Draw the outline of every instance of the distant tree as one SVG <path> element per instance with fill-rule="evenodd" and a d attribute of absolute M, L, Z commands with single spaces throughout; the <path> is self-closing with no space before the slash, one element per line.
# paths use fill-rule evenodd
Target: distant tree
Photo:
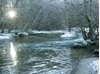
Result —
<path fill-rule="evenodd" d="M 93 12 L 93 0 L 88 0 L 90 1 L 84 0 L 85 12 L 85 18 L 86 18 L 89 30 L 88 37 L 89 39 L 93 40 L 97 37 L 95 31 L 95 27 L 96 25 L 94 21 Z"/>

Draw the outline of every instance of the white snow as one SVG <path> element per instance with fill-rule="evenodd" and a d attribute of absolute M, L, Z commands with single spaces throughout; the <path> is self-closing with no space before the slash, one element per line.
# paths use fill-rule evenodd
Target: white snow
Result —
<path fill-rule="evenodd" d="M 82 59 L 79 63 L 77 67 L 77 69 L 75 73 L 76 74 L 99 74 L 99 59 L 97 58 L 84 58 L 86 59 Z"/>
<path fill-rule="evenodd" d="M 17 34 L 22 34 L 27 36 L 29 34 L 25 32 L 21 32 Z"/>
<path fill-rule="evenodd" d="M 0 40 L 5 39 L 10 39 L 12 36 L 12 34 L 0 34 Z"/>
<path fill-rule="evenodd" d="M 88 32 L 89 32 L 89 28 L 85 28 L 85 31 Z"/>
<path fill-rule="evenodd" d="M 61 33 L 65 33 L 66 31 L 67 30 L 62 30 L 50 31 L 43 31 L 33 30 L 32 33 L 37 33 L 38 34 L 42 33 L 46 34 L 50 34 L 53 33 L 51 34 Z"/>
<path fill-rule="evenodd" d="M 99 74 L 98 70 L 99 70 L 98 64 L 99 66 L 99 60 L 96 60 L 90 63 L 91 68 L 91 72 L 94 74 L 96 73 Z"/>
<path fill-rule="evenodd" d="M 71 31 L 73 32 L 66 32 L 62 35 L 60 36 L 63 37 L 76 37 L 76 36 L 75 32 Z"/>

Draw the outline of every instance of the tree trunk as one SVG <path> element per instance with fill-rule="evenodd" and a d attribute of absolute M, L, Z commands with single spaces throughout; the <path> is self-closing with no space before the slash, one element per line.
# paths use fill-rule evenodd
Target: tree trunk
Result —
<path fill-rule="evenodd" d="M 68 30 L 70 33 L 71 29 L 71 22 L 70 24 L 71 19 L 70 21 L 70 15 L 68 18 L 68 23 L 69 21 L 68 26 Z"/>
<path fill-rule="evenodd" d="M 4 25 L 5 24 L 1 23 L 1 33 L 4 33 Z"/>
<path fill-rule="evenodd" d="M 95 35 L 94 31 L 95 33 L 94 27 L 92 14 L 92 0 L 90 0 L 89 4 L 90 2 L 89 13 L 88 15 L 87 10 L 87 4 L 86 0 L 84 0 L 85 11 L 85 15 L 87 22 L 89 30 L 88 37 L 90 40 L 94 40 L 95 39 Z"/>
<path fill-rule="evenodd" d="M 64 14 L 65 18 L 65 24 L 69 23 L 68 24 L 67 26 L 68 28 L 69 33 L 71 30 L 71 17 L 69 11 L 67 14 L 67 11 L 72 10 L 68 8 L 67 4 L 67 0 L 64 0 L 65 5 L 64 10 L 64 12 L 65 16 Z M 68 16 L 67 17 L 67 15 L 68 15 Z M 67 23 L 67 21 L 68 21 L 68 22 Z"/>

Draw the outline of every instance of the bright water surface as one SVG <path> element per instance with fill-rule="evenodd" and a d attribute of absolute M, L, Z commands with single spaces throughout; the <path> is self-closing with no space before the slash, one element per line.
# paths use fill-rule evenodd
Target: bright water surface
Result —
<path fill-rule="evenodd" d="M 13 41 L 0 41 L 0 74 L 72 74 L 72 72 L 74 68 L 77 64 L 77 62 L 80 58 L 87 57 L 91 56 L 91 53 L 87 52 L 87 50 L 79 49 L 73 49 L 69 46 L 71 46 L 76 42 L 82 42 L 83 40 L 80 34 L 76 36 L 70 37 L 62 37 L 62 34 L 64 33 L 60 33 L 58 32 L 54 34 L 50 32 L 51 33 L 47 33 L 47 32 L 45 33 L 37 33 L 37 34 L 33 36 L 27 37 L 20 39 L 22 38 L 13 39 Z"/>

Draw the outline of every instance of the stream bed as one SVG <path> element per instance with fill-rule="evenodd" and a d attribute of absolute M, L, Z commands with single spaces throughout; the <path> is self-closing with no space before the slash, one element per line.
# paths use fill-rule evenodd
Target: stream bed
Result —
<path fill-rule="evenodd" d="M 70 47 L 76 42 L 82 42 L 84 41 L 82 37 L 81 38 L 81 34 L 73 36 L 74 35 L 65 34 L 69 36 L 68 37 L 63 35 L 63 32 L 62 34 L 57 32 L 57 34 L 54 34 L 50 33 L 50 34 L 46 32 L 46 33 L 39 34 L 34 36 L 24 37 L 26 38 L 20 38 L 12 39 L 12 41 L 0 41 L 0 74 L 74 74 L 74 73 L 78 74 L 80 73 L 76 73 L 76 66 L 78 66 L 78 61 L 79 63 L 80 59 L 87 58 L 92 58 L 93 55 L 89 50 L 85 49 L 74 49 Z"/>

